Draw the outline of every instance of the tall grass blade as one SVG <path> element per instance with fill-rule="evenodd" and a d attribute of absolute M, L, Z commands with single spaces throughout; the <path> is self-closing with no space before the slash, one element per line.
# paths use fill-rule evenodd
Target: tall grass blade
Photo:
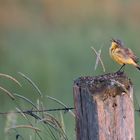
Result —
<path fill-rule="evenodd" d="M 17 84 L 21 87 L 22 86 L 18 80 L 11 76 L 6 74 L 0 73 L 0 77 L 5 77 L 11 80 Z"/>
<path fill-rule="evenodd" d="M 28 77 L 24 74 L 20 72 L 18 73 L 29 82 L 36 90 L 40 97 L 41 96 L 42 98 L 42 93 L 36 84 Z"/>
<path fill-rule="evenodd" d="M 12 100 L 15 100 L 15 98 L 11 92 L 10 92 L 6 89 L 0 86 L 0 90 L 4 91 L 4 93 L 8 95 Z"/>
<path fill-rule="evenodd" d="M 53 97 L 49 96 L 46 97 L 52 100 L 66 108 L 68 108 L 68 106 L 64 104 L 64 103 L 57 99 Z M 69 113 L 74 117 L 75 117 L 75 114 L 70 110 L 68 110 Z"/>
<path fill-rule="evenodd" d="M 38 109 L 34 103 L 30 100 L 24 96 L 18 94 L 14 94 L 15 96 L 20 98 L 27 102 L 37 109 Z"/>

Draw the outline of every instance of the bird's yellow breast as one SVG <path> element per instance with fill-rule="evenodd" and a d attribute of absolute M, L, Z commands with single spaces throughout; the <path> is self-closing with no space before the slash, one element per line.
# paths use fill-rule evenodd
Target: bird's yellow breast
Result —
<path fill-rule="evenodd" d="M 120 50 L 123 48 L 119 47 L 117 43 L 116 42 L 112 42 L 110 49 L 110 54 L 111 58 L 121 65 L 126 64 L 124 63 L 125 59 L 123 55 Z"/>
<path fill-rule="evenodd" d="M 124 63 L 124 60 L 122 56 L 120 56 L 122 55 L 118 53 L 118 49 L 120 48 L 117 48 L 113 47 L 115 48 L 111 47 L 110 50 L 110 54 L 111 58 L 121 65 L 125 64 Z"/>

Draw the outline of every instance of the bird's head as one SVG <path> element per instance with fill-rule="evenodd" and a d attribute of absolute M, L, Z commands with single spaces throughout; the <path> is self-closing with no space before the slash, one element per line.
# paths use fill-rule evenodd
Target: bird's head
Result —
<path fill-rule="evenodd" d="M 117 39 L 112 39 L 111 42 L 111 48 L 115 49 L 121 47 L 123 47 L 124 46 L 122 41 Z"/>

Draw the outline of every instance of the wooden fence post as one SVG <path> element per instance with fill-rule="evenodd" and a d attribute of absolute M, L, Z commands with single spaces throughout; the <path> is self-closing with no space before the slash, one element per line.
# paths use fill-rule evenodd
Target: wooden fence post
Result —
<path fill-rule="evenodd" d="M 76 124 L 76 134 L 77 140 L 135 140 L 134 116 L 133 97 L 133 89 L 132 84 L 129 78 L 122 72 L 118 72 L 116 73 L 111 73 L 99 76 L 93 77 L 81 77 L 76 80 L 75 80 L 73 89 L 74 91 L 74 102 L 75 106 Z"/>

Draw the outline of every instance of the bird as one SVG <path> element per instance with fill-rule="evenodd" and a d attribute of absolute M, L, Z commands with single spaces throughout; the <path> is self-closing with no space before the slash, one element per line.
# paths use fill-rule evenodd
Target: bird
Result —
<path fill-rule="evenodd" d="M 123 67 L 127 64 L 133 65 L 135 67 L 140 71 L 140 65 L 138 63 L 138 59 L 139 59 L 133 52 L 130 48 L 128 48 L 124 47 L 124 44 L 121 40 L 117 39 L 112 39 L 111 41 L 111 45 L 109 51 L 111 58 L 119 64 L 121 65 L 120 69 L 117 71 L 121 71 Z"/>

